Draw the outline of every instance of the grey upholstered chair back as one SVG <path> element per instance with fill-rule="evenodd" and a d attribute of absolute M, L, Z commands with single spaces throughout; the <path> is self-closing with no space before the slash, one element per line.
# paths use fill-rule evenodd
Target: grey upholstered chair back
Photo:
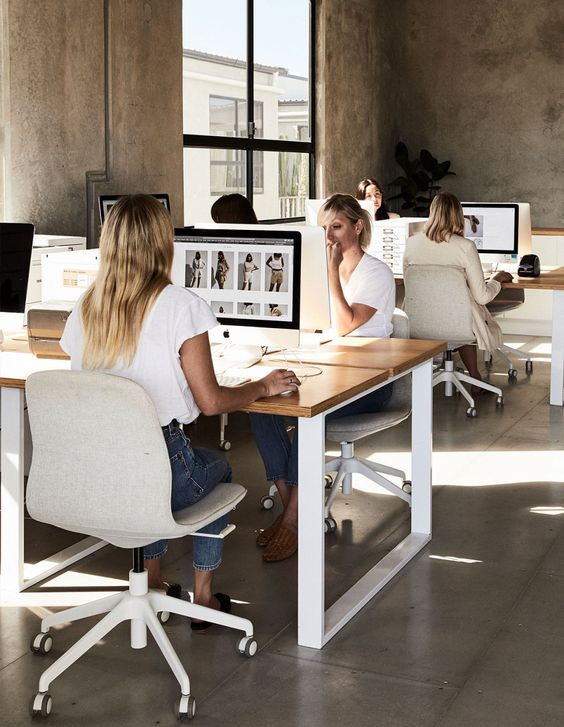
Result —
<path fill-rule="evenodd" d="M 103 373 L 75 371 L 43 371 L 28 377 L 26 391 L 33 443 L 33 456 L 27 491 L 27 506 L 32 518 L 69 530 L 97 536 L 122 547 L 138 547 L 163 537 L 179 537 L 186 534 L 186 527 L 179 527 L 171 512 L 171 471 L 166 445 L 153 403 L 141 387 L 128 379 Z M 211 512 L 208 522 L 216 518 Z"/>
<path fill-rule="evenodd" d="M 445 340 L 451 343 L 469 343 L 475 340 L 472 324 L 472 303 L 464 272 L 461 268 L 454 266 L 428 265 L 409 265 L 404 271 L 405 296 L 404 308 L 409 318 L 410 329 L 412 338 Z"/>
<path fill-rule="evenodd" d="M 394 389 L 389 403 L 387 409 L 397 411 L 411 411 L 411 375 L 402 376 L 394 382 Z M 407 314 L 399 308 L 395 308 L 392 318 L 393 330 L 391 338 L 410 339 L 410 322 Z"/>
<path fill-rule="evenodd" d="M 411 375 L 404 375 L 395 381 L 392 395 L 385 410 L 379 412 L 353 415 L 329 420 L 326 424 L 326 438 L 332 442 L 356 441 L 376 432 L 389 428 L 398 424 L 409 416 L 411 412 Z M 410 326 L 409 319 L 406 313 L 397 307 L 392 315 L 393 332 L 391 337 L 406 339 L 410 338 Z"/>

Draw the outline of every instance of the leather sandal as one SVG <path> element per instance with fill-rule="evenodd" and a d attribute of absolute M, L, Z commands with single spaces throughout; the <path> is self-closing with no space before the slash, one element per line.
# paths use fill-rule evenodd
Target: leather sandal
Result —
<path fill-rule="evenodd" d="M 276 533 L 280 526 L 282 519 L 283 514 L 279 514 L 271 525 L 260 532 L 257 536 L 256 541 L 256 545 L 260 547 L 265 547 Z"/>
<path fill-rule="evenodd" d="M 290 558 L 297 551 L 298 545 L 298 536 L 296 531 L 281 525 L 268 544 L 263 555 L 263 560 L 267 562 L 278 562 Z"/>
<path fill-rule="evenodd" d="M 231 613 L 231 600 L 229 595 L 221 593 L 216 593 L 212 595 L 219 601 L 219 611 L 226 613 Z M 206 621 L 196 621 L 192 620 L 190 626 L 192 631 L 202 631 L 208 629 L 213 623 Z"/>

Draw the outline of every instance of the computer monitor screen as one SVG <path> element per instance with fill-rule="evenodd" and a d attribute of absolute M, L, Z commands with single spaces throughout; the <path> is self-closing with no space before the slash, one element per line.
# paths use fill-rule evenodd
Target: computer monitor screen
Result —
<path fill-rule="evenodd" d="M 465 221 L 464 236 L 474 242 L 480 254 L 495 254 L 518 255 L 519 225 L 519 209 L 517 203 L 468 203 L 462 202 Z"/>
<path fill-rule="evenodd" d="M 304 332 L 318 332 L 330 329 L 331 321 L 325 233 L 320 226 L 278 224 L 274 225 L 256 225 L 222 224 L 201 222 L 196 224 L 197 229 L 219 229 L 281 231 L 291 231 L 300 233 L 302 242 L 301 251 L 300 329 L 302 333 L 301 345 L 313 336 L 303 336 Z"/>
<path fill-rule="evenodd" d="M 175 251 L 172 270 L 172 283 L 191 289 L 208 303 L 223 329 L 210 333 L 212 340 L 222 340 L 237 343 L 253 343 L 266 346 L 296 346 L 299 341 L 302 234 L 288 230 L 264 230 L 257 227 L 244 229 L 208 228 L 181 228 L 175 230 Z"/>
<path fill-rule="evenodd" d="M 305 207 L 306 215 L 306 223 L 309 225 L 318 225 L 317 218 L 319 211 L 328 198 L 323 199 L 307 199 Z M 368 212 L 372 221 L 374 221 L 374 204 L 372 200 L 357 200 L 360 206 Z"/>
<path fill-rule="evenodd" d="M 0 223 L 0 312 L 24 314 L 30 267 L 35 225 L 26 223 Z"/>
<path fill-rule="evenodd" d="M 123 195 L 101 195 L 99 198 L 99 208 L 101 225 L 103 224 L 108 213 L 111 208 Z M 170 213 L 170 202 L 168 194 L 149 194 L 162 203 Z"/>

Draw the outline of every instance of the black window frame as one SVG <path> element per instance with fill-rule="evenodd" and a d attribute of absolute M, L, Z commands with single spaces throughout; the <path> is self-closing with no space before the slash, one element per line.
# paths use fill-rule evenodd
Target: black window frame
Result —
<path fill-rule="evenodd" d="M 246 161 L 246 195 L 252 206 L 253 202 L 253 152 L 287 152 L 309 155 L 309 196 L 315 198 L 315 74 L 315 42 L 316 36 L 315 9 L 315 0 L 309 0 L 309 27 L 310 31 L 309 62 L 309 119 L 310 137 L 309 141 L 298 141 L 278 140 L 255 137 L 254 112 L 255 108 L 254 97 L 254 0 L 246 0 L 247 13 L 246 22 L 247 46 L 246 96 L 248 136 L 232 137 L 207 134 L 183 134 L 183 148 L 230 149 L 244 151 Z M 260 222 L 276 223 L 290 221 L 302 221 L 306 217 L 295 217 L 291 218 L 273 218 L 264 220 Z"/>

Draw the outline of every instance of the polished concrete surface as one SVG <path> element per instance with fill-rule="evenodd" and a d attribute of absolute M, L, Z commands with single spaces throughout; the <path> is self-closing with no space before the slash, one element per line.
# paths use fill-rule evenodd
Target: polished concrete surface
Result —
<path fill-rule="evenodd" d="M 296 646 L 296 558 L 277 564 L 264 564 L 253 540 L 258 528 L 269 525 L 274 514 L 259 510 L 259 498 L 267 489 L 245 415 L 231 415 L 228 429 L 235 477 L 250 489 L 233 517 L 239 528 L 227 539 L 224 562 L 217 576 L 217 588 L 233 595 L 236 613 L 253 618 L 261 651 L 249 661 L 234 653 L 235 634 L 215 626 L 206 634 L 194 634 L 180 617 L 173 617 L 165 627 L 191 678 L 199 725 L 370 726 L 512 727 L 559 726 L 564 722 L 562 667 L 564 576 L 563 411 L 547 404 L 550 347 L 547 339 L 505 337 L 531 351 L 535 360 L 533 377 L 525 377 L 523 363 L 518 364 L 519 379 L 509 386 L 505 373 L 495 364 L 489 378 L 505 389 L 505 408 L 496 411 L 494 396 L 479 397 L 477 418 L 466 419 L 464 402 L 435 390 L 434 443 L 433 541 L 320 652 Z M 173 707 L 179 691 L 176 681 L 151 639 L 143 652 L 130 650 L 128 626 L 120 626 L 50 686 L 55 705 L 49 722 L 58 725 L 174 725 Z M 123 586 L 129 566 L 129 554 L 108 546 L 67 573 L 14 600 L 0 603 L 0 716 L 4 725 L 29 725 L 28 704 L 41 671 L 94 623 L 89 619 L 56 630 L 54 650 L 44 658 L 30 654 L 28 643 L 46 612 Z M 400 539 L 408 528 L 408 508 L 403 502 L 375 490 L 362 479 L 352 497 L 339 497 L 333 511 L 339 530 L 327 538 L 327 597 L 330 602 Z M 364 441 L 356 452 L 382 461 L 408 463 L 409 423 Z M 25 537 L 30 563 L 75 537 L 29 521 Z M 164 564 L 165 577 L 191 587 L 190 540 L 174 541 Z M 190 428 L 195 443 L 216 448 L 219 425 L 215 417 Z"/>

